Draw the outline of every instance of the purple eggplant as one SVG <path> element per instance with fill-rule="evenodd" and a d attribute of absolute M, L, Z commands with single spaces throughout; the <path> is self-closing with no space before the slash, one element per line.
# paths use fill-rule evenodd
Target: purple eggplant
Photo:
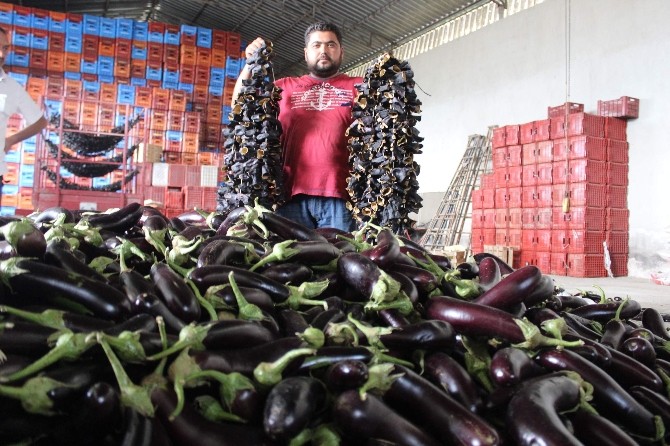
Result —
<path fill-rule="evenodd" d="M 188 323 L 199 320 L 201 315 L 201 306 L 192 290 L 181 276 L 165 263 L 155 263 L 151 268 L 151 278 L 156 286 L 157 293 L 170 311 L 181 320 Z"/>
<path fill-rule="evenodd" d="M 532 356 L 525 351 L 521 349 L 513 347 L 506 347 L 498 350 L 492 355 L 490 366 L 490 374 L 493 381 L 500 386 L 513 386 L 521 383 L 527 379 L 533 377 L 546 373 L 543 368 L 533 361 Z"/>
<path fill-rule="evenodd" d="M 553 373 L 530 381 L 521 386 L 509 402 L 506 419 L 506 424 L 516 445 L 531 446 L 542 444 L 548 446 L 578 446 L 582 444 L 569 430 L 562 421 L 559 414 L 564 411 L 574 409 L 580 402 L 580 383 L 572 378 L 560 373 Z"/>
<path fill-rule="evenodd" d="M 576 411 L 568 413 L 567 416 L 573 431 L 575 437 L 579 440 L 586 446 L 635 446 L 639 444 L 629 435 L 617 425 L 605 417 L 586 410 L 581 409 Z"/>
<path fill-rule="evenodd" d="M 670 335 L 666 329 L 666 325 L 659 311 L 653 308 L 646 308 L 642 311 L 641 318 L 642 326 L 648 329 L 655 335 L 667 341 L 670 340 Z"/>
<path fill-rule="evenodd" d="M 372 438 L 385 440 L 399 446 L 437 446 L 441 443 L 427 434 L 421 429 L 393 410 L 378 397 L 369 393 L 363 398 L 357 390 L 349 390 L 340 394 L 334 401 L 332 416 L 336 425 L 349 440 L 359 442 L 364 439 Z"/>
<path fill-rule="evenodd" d="M 490 257 L 486 257 L 479 262 L 479 287 L 485 292 L 497 284 L 502 278 L 502 276 L 498 262 L 494 259 Z"/>
<path fill-rule="evenodd" d="M 605 345 L 614 349 L 617 350 L 622 342 L 626 333 L 626 324 L 622 321 L 618 319 L 611 319 L 605 324 L 600 342 Z"/>
<path fill-rule="evenodd" d="M 479 263 L 485 258 L 492 258 L 497 262 L 500 269 L 502 275 L 506 275 L 510 274 L 515 270 L 508 263 L 504 261 L 499 257 L 489 253 L 478 253 L 473 255 L 474 260 Z"/>
<path fill-rule="evenodd" d="M 634 318 L 640 313 L 641 309 L 640 303 L 635 300 L 628 300 L 621 302 L 593 303 L 572 309 L 569 313 L 589 319 L 604 323 L 617 317 L 623 320 L 628 320 Z"/>
<path fill-rule="evenodd" d="M 426 355 L 424 362 L 424 376 L 429 379 L 432 383 L 441 388 L 450 396 L 461 403 L 464 407 L 474 413 L 479 413 L 483 408 L 483 401 L 477 386 L 471 375 L 467 371 L 459 362 L 444 352 L 436 352 Z"/>
<path fill-rule="evenodd" d="M 506 276 L 497 283 L 474 300 L 473 302 L 480 304 L 502 309 L 510 307 L 521 302 L 526 302 L 530 307 L 536 302 L 527 302 L 526 301 L 533 291 L 541 284 L 543 275 L 539 269 L 532 265 L 528 265 L 521 268 Z M 549 295 L 552 295 L 550 290 Z"/>
<path fill-rule="evenodd" d="M 323 381 L 330 392 L 339 393 L 349 390 L 357 389 L 365 384 L 369 377 L 369 372 L 368 367 L 365 362 L 358 360 L 347 359 L 340 360 L 329 366 L 324 374 Z"/>
<path fill-rule="evenodd" d="M 263 428 L 267 436 L 273 440 L 287 442 L 296 436 L 312 422 L 323 408 L 326 397 L 326 392 L 323 384 L 315 378 L 302 376 L 284 378 L 271 389 L 266 399 L 263 418 Z"/>
<path fill-rule="evenodd" d="M 46 250 L 47 244 L 44 234 L 29 218 L 23 218 L 19 220 L 15 220 L 0 226 L 0 236 L 11 245 L 16 256 L 42 258 Z"/>

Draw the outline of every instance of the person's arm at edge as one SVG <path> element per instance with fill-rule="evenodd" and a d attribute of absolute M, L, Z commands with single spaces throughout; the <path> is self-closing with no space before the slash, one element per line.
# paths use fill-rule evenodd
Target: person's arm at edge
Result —
<path fill-rule="evenodd" d="M 13 146 L 35 135 L 41 131 L 45 128 L 48 122 L 44 116 L 41 116 L 38 120 L 22 129 L 14 134 L 7 136 L 5 140 L 5 153 L 12 149 Z"/>

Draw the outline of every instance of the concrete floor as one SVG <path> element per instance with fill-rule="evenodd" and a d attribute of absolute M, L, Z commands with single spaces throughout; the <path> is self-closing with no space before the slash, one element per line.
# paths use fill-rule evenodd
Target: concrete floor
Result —
<path fill-rule="evenodd" d="M 551 276 L 556 284 L 569 292 L 589 291 L 599 293 L 597 289 L 594 285 L 603 289 L 606 297 L 610 298 L 619 297 L 623 298 L 627 297 L 638 301 L 643 308 L 651 307 L 656 309 L 662 313 L 670 313 L 670 286 L 657 284 L 648 279 L 631 277 L 599 278 L 578 278 L 562 276 Z"/>

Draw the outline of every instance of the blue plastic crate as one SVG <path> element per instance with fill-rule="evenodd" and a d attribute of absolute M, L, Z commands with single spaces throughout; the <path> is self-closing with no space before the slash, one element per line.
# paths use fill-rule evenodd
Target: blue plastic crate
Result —
<path fill-rule="evenodd" d="M 232 110 L 231 106 L 225 105 L 224 105 L 222 109 L 222 119 L 221 124 L 228 124 L 230 123 L 229 114 L 230 114 Z"/>
<path fill-rule="evenodd" d="M 62 178 L 70 178 L 74 176 L 71 172 L 64 167 L 61 166 L 59 170 L 59 173 Z"/>
<path fill-rule="evenodd" d="M 171 30 L 166 29 L 164 36 L 164 43 L 166 44 L 175 45 L 179 45 L 180 43 L 180 33 L 179 31 L 175 32 Z"/>
<path fill-rule="evenodd" d="M 49 30 L 50 32 L 59 33 L 65 33 L 67 29 L 67 18 L 61 19 L 55 19 L 54 17 L 50 17 L 49 20 Z"/>
<path fill-rule="evenodd" d="M 34 184 L 34 172 L 32 165 L 27 165 L 31 169 L 21 169 L 19 175 L 19 187 L 32 187 Z"/>
<path fill-rule="evenodd" d="M 30 57 L 29 52 L 22 52 L 12 51 L 9 56 L 7 62 L 8 66 L 23 67 L 29 67 L 30 63 Z M 25 88 L 25 83 L 24 86 Z"/>
<path fill-rule="evenodd" d="M 100 37 L 111 38 L 117 38 L 117 23 L 115 19 L 106 17 L 100 17 L 99 28 L 99 33 Z"/>
<path fill-rule="evenodd" d="M 8 184 L 4 184 L 2 188 L 2 194 L 5 195 L 14 195 L 18 194 L 19 190 L 19 186 L 18 185 Z"/>
<path fill-rule="evenodd" d="M 211 48 L 212 44 L 212 29 L 201 27 L 197 27 L 196 46 L 207 48 Z"/>
<path fill-rule="evenodd" d="M 163 78 L 164 82 L 170 83 L 174 83 L 178 84 L 179 82 L 179 71 L 177 70 L 164 69 L 163 72 Z"/>
<path fill-rule="evenodd" d="M 162 80 L 162 70 L 159 68 L 146 67 L 146 79 L 151 80 L 158 80 L 158 81 Z"/>
<path fill-rule="evenodd" d="M 81 40 L 82 37 L 83 31 L 83 22 L 81 21 L 74 21 L 68 20 L 66 23 L 66 35 L 78 36 Z"/>
<path fill-rule="evenodd" d="M 7 73 L 10 77 L 16 81 L 25 88 L 27 84 L 28 80 L 28 74 L 13 72 L 11 71 Z"/>
<path fill-rule="evenodd" d="M 0 216 L 14 216 L 16 213 L 16 207 L 14 206 L 0 206 Z"/>
<path fill-rule="evenodd" d="M 49 99 L 45 99 L 45 101 L 44 101 L 47 112 L 49 116 L 62 113 L 63 106 L 63 102 L 60 100 Z"/>
<path fill-rule="evenodd" d="M 114 76 L 114 58 L 110 56 L 98 56 L 98 70 L 97 74 L 104 76 Z"/>
<path fill-rule="evenodd" d="M 242 59 L 229 56 L 226 59 L 226 64 L 225 69 L 226 73 L 226 77 L 236 79 L 240 76 L 239 75 L 242 65 Z"/>
<path fill-rule="evenodd" d="M 148 30 L 147 36 L 147 40 L 148 42 L 157 43 L 164 43 L 164 31 L 154 31 Z"/>
<path fill-rule="evenodd" d="M 32 13 L 27 13 L 27 14 L 13 10 L 13 26 L 31 27 Z"/>
<path fill-rule="evenodd" d="M 63 75 L 64 78 L 67 79 L 77 80 L 81 80 L 81 73 L 75 72 L 64 72 Z"/>
<path fill-rule="evenodd" d="M 29 28 L 26 28 L 23 30 L 14 29 L 11 36 L 12 38 L 12 45 L 16 47 L 16 46 L 25 47 L 30 47 L 32 33 L 31 33 Z"/>
<path fill-rule="evenodd" d="M 12 10 L 5 11 L 7 10 L 1 10 L 0 13 L 0 24 L 5 25 L 12 25 L 13 23 L 13 18 L 14 14 L 12 8 Z"/>
<path fill-rule="evenodd" d="M 225 68 L 217 67 L 211 67 L 210 72 L 210 85 L 223 86 L 225 83 L 226 76 L 226 72 Z"/>
<path fill-rule="evenodd" d="M 83 33 L 86 34 L 100 36 L 100 17 L 88 14 L 83 14 Z"/>
<path fill-rule="evenodd" d="M 86 60 L 82 59 L 81 62 L 81 73 L 88 74 L 97 74 L 98 72 L 98 64 L 97 60 Z"/>
<path fill-rule="evenodd" d="M 99 73 L 98 76 L 98 81 L 102 83 L 106 83 L 110 84 L 115 82 L 114 76 L 112 75 L 104 75 Z"/>
<path fill-rule="evenodd" d="M 50 20 L 48 15 L 41 15 L 37 14 L 37 15 L 33 13 L 31 17 L 31 27 L 35 29 L 45 30 L 49 30 L 49 24 Z"/>
<path fill-rule="evenodd" d="M 82 87 L 84 91 L 92 93 L 99 93 L 100 89 L 100 83 L 96 81 L 84 80 L 82 84 Z"/>
<path fill-rule="evenodd" d="M 148 23 L 146 22 L 135 21 L 133 25 L 133 40 L 143 41 L 147 41 L 148 37 Z"/>
<path fill-rule="evenodd" d="M 5 162 L 10 163 L 19 163 L 20 161 L 21 155 L 19 150 L 9 150 L 11 151 L 5 153 L 5 159 L 4 157 Z"/>
<path fill-rule="evenodd" d="M 177 90 L 179 85 L 179 83 L 177 82 L 171 82 L 163 81 L 161 87 L 164 89 L 173 90 Z"/>
<path fill-rule="evenodd" d="M 165 136 L 166 140 L 176 142 L 181 142 L 183 139 L 183 131 L 168 130 L 165 132 Z"/>
<path fill-rule="evenodd" d="M 135 98 L 135 86 L 122 84 L 119 84 L 117 88 L 117 102 L 123 104 L 134 104 Z"/>
<path fill-rule="evenodd" d="M 133 39 L 133 26 L 134 20 L 127 18 L 118 17 L 114 20 L 116 20 L 116 38 L 129 39 L 129 40 Z"/>
<path fill-rule="evenodd" d="M 36 143 L 33 139 L 33 141 L 28 140 L 24 140 L 21 144 L 21 151 L 23 152 L 30 153 L 34 153 L 36 150 Z"/>
<path fill-rule="evenodd" d="M 37 35 L 35 33 L 31 33 L 30 43 L 30 47 L 34 49 L 43 50 L 48 50 L 49 44 L 49 38 L 47 34 L 47 36 Z"/>
<path fill-rule="evenodd" d="M 82 34 L 66 33 L 65 42 L 65 51 L 72 53 L 82 53 L 82 46 L 83 38 Z"/>
<path fill-rule="evenodd" d="M 193 93 L 194 89 L 194 84 L 190 83 L 186 83 L 180 82 L 178 85 L 178 89 L 181 90 L 185 91 L 190 94 Z"/>
<path fill-rule="evenodd" d="M 224 86 L 222 85 L 218 86 L 209 84 L 208 90 L 209 94 L 216 96 L 222 96 L 223 94 Z"/>
<path fill-rule="evenodd" d="M 131 49 L 131 59 L 140 60 L 146 60 L 147 58 L 147 54 L 148 50 L 145 46 L 144 48 L 135 46 L 133 45 Z"/>
<path fill-rule="evenodd" d="M 101 177 L 96 177 L 92 179 L 92 185 L 94 188 L 103 187 L 108 185 L 111 184 L 111 180 L 108 176 L 105 176 Z"/>
<path fill-rule="evenodd" d="M 130 84 L 136 86 L 146 86 L 147 82 L 146 79 L 142 78 L 131 77 L 130 80 Z"/>

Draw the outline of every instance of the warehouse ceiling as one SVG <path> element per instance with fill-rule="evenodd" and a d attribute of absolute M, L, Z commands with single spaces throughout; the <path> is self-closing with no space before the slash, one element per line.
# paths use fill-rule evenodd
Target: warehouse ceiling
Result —
<path fill-rule="evenodd" d="M 270 39 L 275 46 L 274 70 L 277 77 L 304 74 L 303 48 L 304 44 L 303 34 L 306 27 L 313 22 L 319 20 L 334 22 L 342 29 L 345 55 L 342 71 L 346 71 L 404 43 L 439 25 L 484 4 L 492 2 L 504 8 L 508 0 L 228 0 L 15 0 L 8 3 L 54 11 L 89 14 L 107 17 L 123 17 L 141 21 L 155 21 L 176 24 L 185 24 L 240 33 L 243 41 L 250 41 L 259 36 Z"/>

